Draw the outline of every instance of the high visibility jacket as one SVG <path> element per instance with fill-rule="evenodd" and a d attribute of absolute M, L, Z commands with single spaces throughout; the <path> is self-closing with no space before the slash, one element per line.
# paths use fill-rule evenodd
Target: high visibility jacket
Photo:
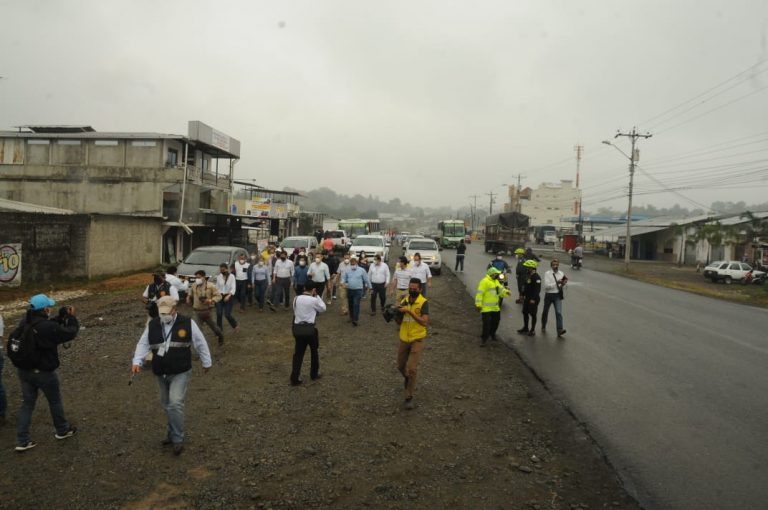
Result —
<path fill-rule="evenodd" d="M 425 338 L 427 334 L 427 328 L 418 323 L 413 317 L 406 313 L 403 317 L 400 327 L 400 339 L 404 342 L 408 343 Z M 399 306 L 412 310 L 416 316 L 421 316 L 422 306 L 428 301 L 420 293 L 412 305 L 407 296 L 402 299 Z"/>
<path fill-rule="evenodd" d="M 481 308 L 481 312 L 491 312 L 500 311 L 499 298 L 508 297 L 510 293 L 498 280 L 485 276 L 479 283 L 476 293 L 475 300 L 475 306 Z"/>

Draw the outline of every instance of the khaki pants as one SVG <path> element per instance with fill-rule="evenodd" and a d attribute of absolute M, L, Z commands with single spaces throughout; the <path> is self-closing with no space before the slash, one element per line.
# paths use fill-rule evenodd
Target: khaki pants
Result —
<path fill-rule="evenodd" d="M 347 292 L 347 288 L 340 285 L 337 289 L 337 298 L 341 305 L 341 314 L 343 315 L 348 313 Z"/>
<path fill-rule="evenodd" d="M 411 343 L 400 341 L 397 357 L 397 363 L 398 369 L 407 381 L 404 395 L 406 399 L 411 399 L 414 394 L 416 385 L 418 366 L 422 352 L 424 348 L 424 342 L 422 338 Z"/>
<path fill-rule="evenodd" d="M 395 292 L 395 299 L 396 299 L 395 303 L 398 307 L 403 298 L 407 297 L 408 295 L 409 290 L 407 289 L 396 289 Z"/>

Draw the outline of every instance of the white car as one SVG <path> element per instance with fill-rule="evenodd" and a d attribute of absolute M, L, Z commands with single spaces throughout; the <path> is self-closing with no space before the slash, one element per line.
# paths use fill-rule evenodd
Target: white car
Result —
<path fill-rule="evenodd" d="M 375 255 L 380 255 L 385 263 L 389 261 L 389 243 L 387 243 L 384 237 L 380 235 L 360 235 L 352 241 L 352 244 L 349 252 L 358 256 L 361 251 L 365 253 L 368 258 L 372 260 Z"/>
<path fill-rule="evenodd" d="M 712 282 L 722 281 L 727 284 L 729 284 L 735 281 L 741 281 L 749 271 L 753 271 L 753 277 L 765 276 L 764 272 L 755 270 L 748 264 L 735 261 L 723 261 L 720 266 L 716 269 L 716 273 L 711 275 Z"/>
<path fill-rule="evenodd" d="M 416 239 L 425 239 L 424 236 L 415 234 L 409 234 L 404 237 L 402 244 L 404 250 L 407 249 L 408 244 L 411 240 Z"/>
<path fill-rule="evenodd" d="M 409 242 L 404 252 L 409 261 L 413 261 L 413 257 L 417 252 L 421 256 L 422 262 L 428 265 L 434 274 L 439 275 L 442 269 L 442 261 L 439 247 L 433 239 L 423 238 L 412 238 Z"/>
<path fill-rule="evenodd" d="M 308 252 L 313 252 L 317 251 L 318 245 L 317 239 L 313 236 L 291 236 L 284 239 L 280 246 L 290 254 L 295 248 L 304 249 Z"/>
<path fill-rule="evenodd" d="M 724 261 L 713 261 L 704 268 L 703 273 L 704 278 L 709 279 L 715 274 L 716 274 L 718 269 L 724 264 L 728 263 Z M 728 266 L 723 266 L 726 267 Z"/>

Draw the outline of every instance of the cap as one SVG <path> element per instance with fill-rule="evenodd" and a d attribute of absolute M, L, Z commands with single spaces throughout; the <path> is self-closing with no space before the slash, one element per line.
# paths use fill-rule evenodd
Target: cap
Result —
<path fill-rule="evenodd" d="M 157 300 L 158 312 L 162 314 L 167 314 L 171 313 L 172 309 L 177 305 L 177 300 L 170 296 L 164 296 Z"/>
<path fill-rule="evenodd" d="M 30 298 L 29 303 L 32 310 L 41 310 L 56 305 L 55 301 L 44 294 L 39 294 Z"/>

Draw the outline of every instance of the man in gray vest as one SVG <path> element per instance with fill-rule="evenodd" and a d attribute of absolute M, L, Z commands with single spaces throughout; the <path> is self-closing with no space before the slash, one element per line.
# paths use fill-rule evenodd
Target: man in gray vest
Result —
<path fill-rule="evenodd" d="M 200 329 L 192 319 L 176 313 L 176 300 L 168 295 L 157 300 L 159 316 L 150 321 L 144 331 L 137 345 L 131 367 L 132 377 L 139 373 L 144 359 L 148 353 L 152 352 L 152 370 L 156 377 L 160 388 L 160 399 L 167 416 L 167 427 L 166 438 L 162 441 L 162 445 L 173 445 L 173 454 L 178 455 L 183 452 L 184 429 L 184 408 L 186 391 L 192 371 L 192 360 L 191 349 L 193 345 L 200 358 L 204 373 L 211 367 L 212 361 L 208 345 Z"/>

